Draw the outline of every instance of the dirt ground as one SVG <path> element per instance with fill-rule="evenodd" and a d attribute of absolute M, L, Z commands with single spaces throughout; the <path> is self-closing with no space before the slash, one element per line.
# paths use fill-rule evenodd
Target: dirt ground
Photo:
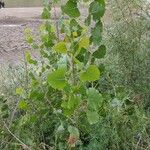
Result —
<path fill-rule="evenodd" d="M 0 9 L 0 64 L 5 64 L 7 63 L 12 64 L 16 64 L 23 60 L 24 58 L 24 51 L 29 50 L 31 51 L 32 55 L 37 56 L 37 52 L 35 50 L 33 51 L 31 50 L 29 45 L 26 43 L 25 39 L 24 32 L 26 28 L 30 28 L 34 35 L 34 36 L 38 36 L 39 26 L 42 24 L 43 20 L 41 19 L 41 15 L 43 8 L 41 7 L 36 7 L 30 8 L 32 7 L 28 8 L 8 8 Z M 60 13 L 60 9 L 58 8 L 56 8 L 57 12 L 57 15 L 61 14 Z"/>
<path fill-rule="evenodd" d="M 25 41 L 24 32 L 25 28 L 31 28 L 31 30 L 37 32 L 38 27 L 41 23 L 40 15 L 42 11 L 42 8 L 7 8 L 3 9 L 0 9 L 0 64 L 7 63 L 5 62 L 12 63 L 19 63 L 17 62 L 23 59 L 23 51 L 29 49 L 29 47 L 26 43 Z"/>

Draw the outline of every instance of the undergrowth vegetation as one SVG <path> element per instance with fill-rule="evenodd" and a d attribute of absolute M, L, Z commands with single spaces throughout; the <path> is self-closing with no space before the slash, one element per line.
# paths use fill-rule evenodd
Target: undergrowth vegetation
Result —
<path fill-rule="evenodd" d="M 25 55 L 26 60 L 23 66 L 14 67 L 10 66 L 6 68 L 1 69 L 0 84 L 0 149 L 5 150 L 17 150 L 21 149 L 28 150 L 70 150 L 74 149 L 81 150 L 133 150 L 146 150 L 150 149 L 150 134 L 149 89 L 149 49 L 149 44 L 147 40 L 149 27 L 149 17 L 146 9 L 140 1 L 114 0 L 106 5 L 104 0 L 84 0 L 88 14 L 87 13 L 85 19 L 80 12 L 80 1 L 69 0 L 61 6 L 62 15 L 55 21 L 50 20 L 52 7 L 55 9 L 55 4 L 58 0 L 49 5 L 47 4 L 43 10 L 42 17 L 47 20 L 40 27 L 40 42 L 36 43 L 29 28 L 25 30 L 26 40 L 34 50 L 38 50 L 41 57 L 37 60 L 32 57 L 28 51 Z M 103 27 L 102 18 L 106 9 L 110 9 L 113 16 L 112 23 Z M 140 13 L 140 16 L 136 17 L 135 12 Z"/>
<path fill-rule="evenodd" d="M 114 67 L 109 64 L 111 72 L 115 72 L 111 74 L 115 76 L 112 78 L 116 81 L 113 81 L 118 84 L 121 84 L 132 90 L 134 96 L 138 96 L 140 100 L 145 102 L 146 109 L 148 109 L 150 105 L 149 101 L 150 97 L 149 91 L 150 87 L 150 77 L 149 79 L 150 73 L 150 69 L 149 65 L 150 61 L 149 59 L 150 53 L 149 49 L 150 49 L 149 41 L 150 17 L 148 12 L 149 6 L 149 2 L 137 0 L 139 1 L 119 0 L 114 0 L 108 3 L 108 9 L 113 8 L 111 14 L 113 18 L 112 24 L 111 24 L 106 28 L 108 36 L 106 37 L 107 47 L 109 51 L 108 60 L 113 57 L 113 61 Z"/>

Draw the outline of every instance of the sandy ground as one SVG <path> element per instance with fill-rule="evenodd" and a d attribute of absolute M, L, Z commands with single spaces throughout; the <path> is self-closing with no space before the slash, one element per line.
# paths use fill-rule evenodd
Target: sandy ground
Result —
<path fill-rule="evenodd" d="M 17 62 L 23 59 L 23 51 L 29 49 L 29 47 L 25 41 L 24 32 L 25 28 L 31 28 L 31 29 L 34 33 L 38 32 L 38 27 L 41 23 L 40 14 L 41 16 L 42 8 L 6 8 L 4 9 L 0 9 L 0 64 L 8 62 L 9 63 L 19 63 Z"/>
<path fill-rule="evenodd" d="M 29 50 L 30 50 L 33 56 L 34 54 L 36 58 L 37 54 L 37 51 L 34 50 L 34 51 L 31 50 L 29 45 L 26 43 L 25 39 L 24 32 L 26 28 L 30 28 L 32 32 L 34 37 L 38 36 L 39 28 L 43 21 L 41 18 L 41 14 L 43 9 L 42 7 L 35 7 L 31 8 L 26 7 L 28 8 L 8 8 L 0 9 L 0 64 L 10 63 L 12 64 L 16 64 L 23 60 L 24 56 L 24 51 Z M 60 13 L 60 9 L 56 8 L 57 14 L 58 17 Z M 52 17 L 54 17 L 53 14 Z"/>

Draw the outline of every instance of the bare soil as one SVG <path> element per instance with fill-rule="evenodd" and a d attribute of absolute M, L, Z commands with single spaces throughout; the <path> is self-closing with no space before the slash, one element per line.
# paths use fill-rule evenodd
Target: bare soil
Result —
<path fill-rule="evenodd" d="M 12 63 L 19 63 L 17 62 L 23 59 L 23 51 L 29 49 L 29 47 L 25 41 L 24 32 L 25 28 L 31 28 L 31 29 L 33 32 L 34 33 L 38 32 L 38 27 L 41 23 L 40 14 L 41 16 L 42 8 L 6 8 L 4 9 L 0 9 L 0 64 L 7 63 L 5 62 Z"/>

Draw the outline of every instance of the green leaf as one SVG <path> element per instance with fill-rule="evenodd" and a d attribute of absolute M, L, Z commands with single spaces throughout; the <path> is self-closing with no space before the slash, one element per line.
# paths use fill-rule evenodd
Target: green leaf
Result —
<path fill-rule="evenodd" d="M 100 77 L 100 72 L 97 66 L 93 65 L 90 65 L 87 69 L 86 71 L 81 73 L 80 76 L 81 81 L 95 81 L 99 79 Z"/>
<path fill-rule="evenodd" d="M 68 102 L 65 100 L 63 100 L 61 104 L 61 107 L 65 109 L 67 109 L 68 105 Z"/>
<path fill-rule="evenodd" d="M 93 110 L 98 110 L 99 106 L 100 108 L 100 104 L 101 104 L 103 99 L 101 93 L 100 95 L 99 91 L 94 88 L 89 88 L 91 89 L 88 89 L 86 93 L 87 93 L 87 103 L 89 108 Z"/>
<path fill-rule="evenodd" d="M 71 94 L 69 96 L 64 99 L 63 100 L 61 104 L 61 106 L 63 109 L 64 114 L 67 116 L 69 116 L 73 114 L 75 110 L 79 105 L 81 100 L 80 96 L 75 95 Z M 70 92 L 69 90 L 68 92 Z"/>
<path fill-rule="evenodd" d="M 68 102 L 68 106 L 66 106 L 70 109 L 73 109 L 74 110 L 78 105 L 80 101 L 80 98 L 74 95 L 70 95 Z"/>
<path fill-rule="evenodd" d="M 16 88 L 16 93 L 17 95 L 21 95 L 23 92 L 23 88 L 19 87 L 20 88 Z"/>
<path fill-rule="evenodd" d="M 29 35 L 26 37 L 26 41 L 30 44 L 31 44 L 35 41 L 33 41 L 33 37 L 30 35 Z"/>
<path fill-rule="evenodd" d="M 62 124 L 57 128 L 57 132 L 60 133 L 64 131 L 65 130 L 63 125 Z"/>
<path fill-rule="evenodd" d="M 95 20 L 95 21 L 100 19 L 100 17 L 102 17 L 104 15 L 105 11 L 105 6 L 103 2 L 100 1 L 102 0 L 96 0 L 98 1 L 93 1 L 90 5 L 89 11 L 92 15 L 93 16 L 93 20 Z"/>
<path fill-rule="evenodd" d="M 42 15 L 42 19 L 50 19 L 50 11 L 48 7 L 45 7 L 43 10 Z"/>
<path fill-rule="evenodd" d="M 87 49 L 89 46 L 90 42 L 89 38 L 85 36 L 85 37 L 82 38 L 79 43 L 79 49 L 83 48 Z"/>
<path fill-rule="evenodd" d="M 95 111 L 90 111 L 88 110 L 86 114 L 88 119 L 88 121 L 91 125 L 97 123 L 99 120 L 99 114 Z"/>
<path fill-rule="evenodd" d="M 104 57 L 106 54 L 106 49 L 105 45 L 101 45 L 98 49 L 99 50 L 96 50 L 93 54 L 94 57 L 98 59 L 104 58 Z"/>
<path fill-rule="evenodd" d="M 77 2 L 73 0 L 68 0 L 68 2 L 63 6 L 62 7 L 62 11 L 69 16 L 73 18 L 79 17 L 80 15 L 79 9 L 77 7 Z"/>
<path fill-rule="evenodd" d="M 28 63 L 32 64 L 37 65 L 37 61 L 32 59 L 30 53 L 28 52 L 27 51 L 25 56 Z"/>
<path fill-rule="evenodd" d="M 64 53 L 64 55 L 67 51 L 66 43 L 64 42 L 60 42 L 58 43 L 54 46 L 54 50 L 59 53 Z"/>
<path fill-rule="evenodd" d="M 40 90 L 42 89 L 36 88 L 38 89 L 33 89 L 30 93 L 30 99 L 35 100 L 36 100 L 40 101 L 44 99 L 45 93 Z"/>
<path fill-rule="evenodd" d="M 58 69 L 55 71 L 49 74 L 47 79 L 50 86 L 51 86 L 55 89 L 62 90 L 66 85 L 65 77 L 66 69 L 62 68 L 61 68 L 59 69 Z"/>
<path fill-rule="evenodd" d="M 73 126 L 69 126 L 68 129 L 69 132 L 71 136 L 73 136 L 79 138 L 80 132 L 79 134 L 79 130 L 75 127 Z"/>
<path fill-rule="evenodd" d="M 101 39 L 102 41 L 102 28 L 103 30 L 102 22 L 100 21 L 98 22 L 97 22 L 95 26 L 92 30 L 91 34 L 92 34 L 91 38 L 92 42 L 96 45 L 100 45 Z"/>
<path fill-rule="evenodd" d="M 79 50 L 75 53 L 75 57 L 81 62 L 84 62 L 85 58 L 85 55 L 87 51 L 85 48 L 80 48 L 82 49 L 77 49 Z"/>
<path fill-rule="evenodd" d="M 64 109 L 63 112 L 64 116 L 68 117 L 72 117 L 70 116 L 72 115 L 74 111 L 70 109 Z"/>
<path fill-rule="evenodd" d="M 72 36 L 73 36 L 73 32 L 77 32 L 77 36 L 80 36 L 82 32 L 83 29 L 80 25 L 75 19 L 71 19 L 70 22 L 70 31 L 72 32 Z"/>
<path fill-rule="evenodd" d="M 105 0 L 94 0 L 100 3 L 99 4 L 103 6 L 104 8 L 105 6 Z"/>
<path fill-rule="evenodd" d="M 19 103 L 18 107 L 21 109 L 25 109 L 23 110 L 27 109 L 27 103 L 23 100 L 22 99 Z"/>

